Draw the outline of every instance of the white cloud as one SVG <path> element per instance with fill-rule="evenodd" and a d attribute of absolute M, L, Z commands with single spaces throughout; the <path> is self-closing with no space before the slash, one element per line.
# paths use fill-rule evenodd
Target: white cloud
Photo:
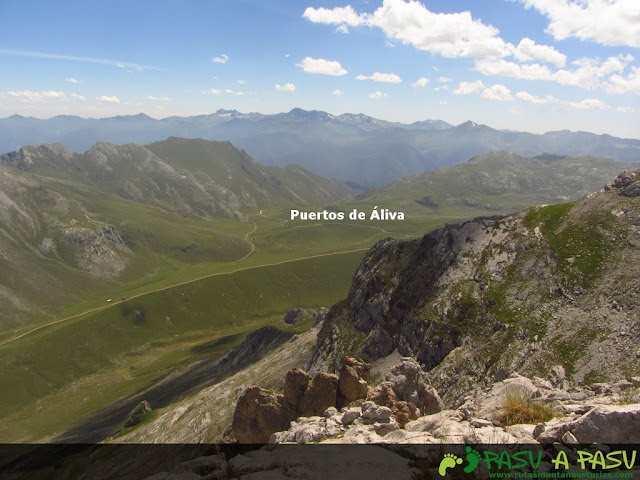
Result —
<path fill-rule="evenodd" d="M 449 86 L 445 84 L 446 85 L 441 85 L 437 87 L 434 88 L 434 91 L 440 91 L 449 90 Z"/>
<path fill-rule="evenodd" d="M 335 76 L 341 76 L 346 74 L 349 72 L 337 61 L 332 61 L 324 59 L 316 59 L 309 57 L 305 57 L 301 63 L 296 64 L 296 66 L 302 68 L 304 72 L 309 73 L 321 74 Z"/>
<path fill-rule="evenodd" d="M 373 99 L 377 99 L 381 98 L 388 97 L 388 94 L 380 91 L 377 91 L 369 93 L 369 98 Z"/>
<path fill-rule="evenodd" d="M 481 96 L 486 99 L 492 100 L 503 101 L 512 101 L 513 99 L 509 89 L 505 86 L 500 84 L 496 84 L 487 88 L 482 91 Z"/>
<path fill-rule="evenodd" d="M 357 80 L 372 80 L 376 82 L 385 83 L 400 83 L 402 82 L 401 78 L 397 75 L 393 73 L 385 73 L 375 72 L 370 76 L 366 76 L 361 74 L 356 77 Z"/>
<path fill-rule="evenodd" d="M 169 101 L 170 99 L 169 97 L 165 96 L 160 97 L 154 96 L 147 96 L 146 98 L 152 101 Z"/>
<path fill-rule="evenodd" d="M 340 96 L 344 93 L 343 92 L 337 89 L 333 91 L 332 90 L 332 95 L 336 96 Z"/>
<path fill-rule="evenodd" d="M 588 98 L 583 100 L 579 102 L 569 102 L 568 104 L 572 107 L 578 109 L 607 109 L 611 107 L 607 104 L 601 100 L 592 98 Z"/>
<path fill-rule="evenodd" d="M 242 79 L 237 80 L 237 83 L 241 85 L 242 85 L 246 84 L 246 80 Z"/>
<path fill-rule="evenodd" d="M 635 109 L 633 107 L 625 106 L 620 106 L 616 108 L 616 112 L 623 113 L 635 113 Z"/>
<path fill-rule="evenodd" d="M 608 93 L 619 94 L 630 92 L 640 95 L 640 67 L 634 67 L 631 68 L 631 72 L 625 77 L 618 74 L 615 74 L 610 77 L 605 85 L 605 88 Z"/>
<path fill-rule="evenodd" d="M 536 96 L 524 91 L 516 92 L 516 97 L 520 100 L 528 103 L 537 104 L 557 103 L 559 100 L 551 95 L 547 95 L 543 97 Z"/>
<path fill-rule="evenodd" d="M 72 98 L 81 101 L 85 101 L 86 99 L 87 98 L 83 96 L 75 93 L 73 93 L 69 96 Z"/>
<path fill-rule="evenodd" d="M 107 103 L 113 103 L 117 104 L 121 103 L 120 99 L 118 97 L 114 96 L 110 96 L 102 95 L 103 96 L 96 97 L 99 101 Z"/>
<path fill-rule="evenodd" d="M 551 80 L 552 72 L 547 66 L 538 64 L 528 64 L 522 65 L 501 59 L 497 60 L 491 59 L 480 59 L 475 62 L 475 70 L 487 76 L 499 76 L 512 77 L 533 80 Z"/>
<path fill-rule="evenodd" d="M 10 98 L 22 101 L 41 101 L 49 99 L 61 99 L 65 98 L 65 94 L 63 92 L 50 90 L 37 92 L 28 90 L 20 90 L 16 91 L 10 91 L 6 93 Z"/>
<path fill-rule="evenodd" d="M 343 24 L 341 25 L 340 25 L 336 28 L 336 32 L 346 34 L 350 33 L 347 26 Z"/>
<path fill-rule="evenodd" d="M 626 67 L 634 58 L 630 55 L 620 55 L 607 58 L 603 63 L 600 59 L 588 58 L 581 58 L 571 63 L 579 67 L 574 70 L 559 70 L 553 74 L 553 80 L 563 85 L 576 86 L 586 89 L 591 89 L 600 86 L 603 78 L 615 73 L 622 73 Z"/>
<path fill-rule="evenodd" d="M 440 76 L 438 80 L 441 83 L 447 83 L 452 81 L 452 78 L 444 76 Z"/>
<path fill-rule="evenodd" d="M 414 88 L 421 87 L 426 87 L 429 83 L 430 80 L 429 79 L 425 77 L 421 77 L 413 83 L 410 85 Z"/>
<path fill-rule="evenodd" d="M 640 7 L 637 0 L 519 0 L 528 8 L 534 8 L 547 17 L 550 21 L 546 31 L 557 40 L 561 40 L 573 37 L 583 40 L 591 40 L 606 46 L 623 46 L 640 47 Z"/>
<path fill-rule="evenodd" d="M 514 55 L 518 60 L 522 61 L 539 60 L 553 64 L 558 67 L 563 67 L 566 63 L 567 56 L 559 52 L 554 48 L 550 46 L 536 44 L 535 41 L 528 38 L 523 38 L 514 51 Z"/>
<path fill-rule="evenodd" d="M 309 6 L 303 13 L 303 18 L 306 18 L 314 23 L 331 24 L 339 24 L 353 26 L 363 25 L 365 17 L 358 14 L 355 11 L 350 5 L 344 7 L 337 7 L 332 9 L 320 8 L 316 9 Z"/>
<path fill-rule="evenodd" d="M 561 69 L 553 71 L 545 65 L 535 63 L 522 65 L 501 59 L 478 59 L 475 63 L 475 70 L 485 75 L 511 77 L 530 80 L 542 80 L 553 81 L 561 85 L 576 86 L 585 89 L 593 89 L 602 85 L 607 76 L 616 73 L 622 73 L 633 59 L 632 55 L 618 55 L 608 58 L 603 61 L 596 58 L 581 58 L 571 63 L 577 68 L 569 69 Z M 620 90 L 625 90 L 624 81 L 620 82 L 621 77 L 617 75 L 614 81 L 621 83 Z M 612 84 L 610 88 L 616 90 Z"/>
<path fill-rule="evenodd" d="M 448 103 L 448 101 L 444 100 L 442 100 L 438 103 L 441 105 L 447 105 Z"/>
<path fill-rule="evenodd" d="M 359 14 L 350 6 L 331 9 L 320 8 L 316 9 L 308 7 L 302 16 L 315 23 L 334 24 L 343 24 L 351 26 L 363 25 L 380 28 L 389 39 L 412 45 L 416 48 L 449 58 L 462 57 L 480 57 L 484 56 L 501 57 L 509 55 L 509 45 L 500 38 L 498 29 L 492 26 L 483 24 L 480 20 L 473 19 L 470 12 L 448 13 L 432 13 L 420 2 L 413 0 L 383 0 L 383 4 L 371 14 L 365 13 Z"/>
<path fill-rule="evenodd" d="M 229 58 L 226 54 L 223 54 L 217 57 L 213 57 L 212 60 L 213 63 L 226 64 Z"/>
<path fill-rule="evenodd" d="M 212 89 L 205 90 L 202 92 L 203 94 L 218 95 L 222 94 L 242 96 L 245 95 L 245 92 L 239 91 L 227 88 L 223 90 L 222 89 L 210 88 Z M 158 99 L 164 99 L 168 100 L 170 99 L 166 97 L 162 97 Z M 147 97 L 151 99 L 153 97 Z"/>
<path fill-rule="evenodd" d="M 277 84 L 276 83 L 275 88 L 277 91 L 290 92 L 294 92 L 296 88 L 294 84 L 292 83 L 287 83 L 283 85 Z"/>
<path fill-rule="evenodd" d="M 459 85 L 457 89 L 453 91 L 454 94 L 459 95 L 466 95 L 470 94 L 477 93 L 485 88 L 483 82 L 479 80 L 472 82 L 468 82 L 464 81 L 459 83 Z"/>
<path fill-rule="evenodd" d="M 64 80 L 67 82 L 73 84 L 78 84 L 79 82 L 76 78 L 72 77 L 68 77 Z"/>

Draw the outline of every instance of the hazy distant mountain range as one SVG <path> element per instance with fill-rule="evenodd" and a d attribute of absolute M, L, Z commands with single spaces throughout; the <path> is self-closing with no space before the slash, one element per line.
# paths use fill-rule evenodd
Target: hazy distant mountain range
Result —
<path fill-rule="evenodd" d="M 84 152 L 97 142 L 146 144 L 173 136 L 229 141 L 265 165 L 282 166 L 293 163 L 356 188 L 367 188 L 384 184 L 406 175 L 418 173 L 465 161 L 470 157 L 494 150 L 507 150 L 526 157 L 549 153 L 560 155 L 592 155 L 627 162 L 637 161 L 640 156 L 640 140 L 619 138 L 583 132 L 557 131 L 541 135 L 495 129 L 469 121 L 455 126 L 440 120 L 428 120 L 407 124 L 388 122 L 360 114 L 345 114 L 336 116 L 320 111 L 307 111 L 296 108 L 287 113 L 268 115 L 257 113 L 244 114 L 233 110 L 219 110 L 213 114 L 188 117 L 173 117 L 157 120 L 143 114 L 97 119 L 88 119 L 72 116 L 58 116 L 44 120 L 16 115 L 0 120 L 0 152 L 14 151 L 25 145 L 37 145 L 47 142 L 59 142 L 76 152 Z"/>

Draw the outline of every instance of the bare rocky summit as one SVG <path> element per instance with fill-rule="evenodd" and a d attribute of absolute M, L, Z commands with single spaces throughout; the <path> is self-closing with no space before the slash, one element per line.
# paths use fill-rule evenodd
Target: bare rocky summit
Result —
<path fill-rule="evenodd" d="M 605 191 L 614 191 L 622 195 L 631 197 L 640 196 L 640 170 L 629 172 L 624 172 L 617 177 L 610 185 L 605 186 Z"/>

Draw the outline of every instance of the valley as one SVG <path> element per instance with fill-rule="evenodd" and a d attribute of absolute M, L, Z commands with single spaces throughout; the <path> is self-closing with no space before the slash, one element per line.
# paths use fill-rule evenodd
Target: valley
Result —
<path fill-rule="evenodd" d="M 0 438 L 8 443 L 51 440 L 78 422 L 132 395 L 144 395 L 169 373 L 177 379 L 199 361 L 215 362 L 257 328 L 272 326 L 297 335 L 312 327 L 309 323 L 286 327 L 281 318 L 293 307 L 315 308 L 332 305 L 347 296 L 354 270 L 369 247 L 384 238 L 416 238 L 438 227 L 480 215 L 506 213 L 528 205 L 576 198 L 600 186 L 624 165 L 618 162 L 587 157 L 559 157 L 528 159 L 504 152 L 486 154 L 461 165 L 401 179 L 386 187 L 355 196 L 332 182 L 295 167 L 267 170 L 227 143 L 173 138 L 147 146 L 98 144 L 82 157 L 52 143 L 1 157 L 0 168 L 8 201 L 3 202 L 3 260 L 8 268 L 0 285 L 5 293 L 0 338 L 0 385 L 12 385 L 0 403 L 2 413 Z M 374 207 L 406 212 L 405 220 L 315 221 L 290 220 L 290 208 L 308 211 L 322 210 L 371 212 Z M 178 401 L 186 391 L 170 399 Z"/>
<path fill-rule="evenodd" d="M 0 480 L 247 480 L 261 478 L 447 479 L 640 475 L 640 457 L 628 455 L 640 442 L 640 16 L 633 0 L 502 0 L 494 2 L 404 0 L 156 2 L 0 2 L 0 224 Z"/>

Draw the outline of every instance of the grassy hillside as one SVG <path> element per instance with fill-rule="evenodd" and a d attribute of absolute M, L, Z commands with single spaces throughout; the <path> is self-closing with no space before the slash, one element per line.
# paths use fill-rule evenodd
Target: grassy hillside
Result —
<path fill-rule="evenodd" d="M 224 274 L 125 301 L 119 301 L 98 312 L 45 328 L 14 342 L 0 346 L 0 382 L 4 392 L 0 401 L 1 422 L 0 440 L 4 442 L 38 438 L 70 425 L 73 421 L 141 388 L 170 369 L 207 355 L 223 353 L 246 333 L 266 324 L 276 324 L 283 328 L 282 316 L 293 306 L 312 307 L 330 305 L 346 295 L 352 273 L 364 252 L 347 254 L 290 262 L 275 266 L 251 268 L 231 274 Z M 197 346 L 226 338 L 216 349 L 198 349 Z"/>
<path fill-rule="evenodd" d="M 523 157 L 510 152 L 500 151 L 482 154 L 462 164 L 402 178 L 384 187 L 370 191 L 357 199 L 355 205 L 369 204 L 402 210 L 413 215 L 459 215 L 461 211 L 470 216 L 510 212 L 525 208 L 531 205 L 556 203 L 579 198 L 587 193 L 600 190 L 608 181 L 630 165 L 598 157 L 567 157 L 547 154 L 529 158 Z"/>
<path fill-rule="evenodd" d="M 345 297 L 355 268 L 366 249 L 384 237 L 409 238 L 474 215 L 508 211 L 515 205 L 551 202 L 558 197 L 571 198 L 606 181 L 618 164 L 600 159 L 524 158 L 501 152 L 473 159 L 468 164 L 405 179 L 354 200 L 343 197 L 333 183 L 293 166 L 282 169 L 264 168 L 227 143 L 171 139 L 144 147 L 100 144 L 82 157 L 51 145 L 3 160 L 0 177 L 5 188 L 0 196 L 0 263 L 0 306 L 3 310 L 0 338 L 0 388 L 7 393 L 0 398 L 0 441 L 35 441 L 62 432 L 75 422 L 150 384 L 171 370 L 206 357 L 215 358 L 239 342 L 249 332 L 265 325 L 281 324 L 282 315 L 292 307 L 330 305 Z M 307 211 L 330 210 L 348 213 L 355 208 L 368 214 L 365 221 L 290 221 L 289 210 L 294 207 Z M 403 221 L 379 221 L 367 219 L 374 206 L 406 213 Z M 220 204 L 204 201 L 214 193 Z M 232 215 L 214 209 L 224 204 Z"/>
<path fill-rule="evenodd" d="M 83 155 L 74 154 L 58 143 L 26 148 L 0 157 L 0 178 L 3 188 L 0 198 L 0 261 L 3 267 L 0 277 L 0 330 L 43 321 L 51 315 L 65 315 L 128 290 L 131 284 L 147 284 L 175 276 L 187 279 L 199 274 L 212 273 L 224 265 L 243 258 L 253 252 L 253 245 L 246 237 L 255 225 L 246 215 L 257 208 L 320 205 L 344 198 L 345 192 L 331 181 L 314 175 L 298 167 L 265 168 L 228 143 L 173 138 L 150 146 L 97 144 Z"/>
<path fill-rule="evenodd" d="M 515 372 L 528 376 L 566 380 L 574 384 L 621 381 L 635 376 L 640 368 L 638 279 L 640 275 L 640 198 L 636 194 L 640 172 L 619 176 L 615 183 L 623 186 L 588 195 L 572 202 L 530 208 L 511 215 L 479 218 L 433 231 L 422 240 L 384 240 L 370 250 L 357 270 L 347 301 L 337 305 L 324 323 L 316 360 L 330 366 L 341 354 L 366 355 L 372 359 L 385 357 L 397 349 L 402 356 L 415 356 L 430 373 L 432 382 L 448 405 L 457 407 L 466 401 L 469 391 Z"/>

